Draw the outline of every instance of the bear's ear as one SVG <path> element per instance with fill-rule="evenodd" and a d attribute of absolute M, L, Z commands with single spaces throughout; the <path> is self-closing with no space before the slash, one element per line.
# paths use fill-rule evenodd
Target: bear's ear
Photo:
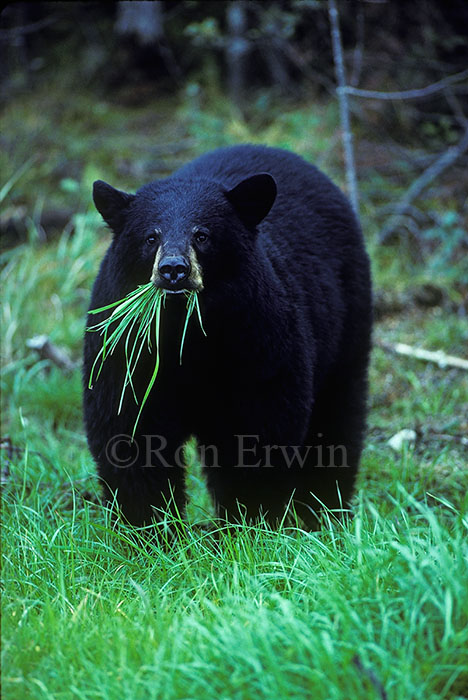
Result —
<path fill-rule="evenodd" d="M 105 222 L 116 232 L 121 228 L 122 222 L 122 214 L 125 209 L 134 199 L 134 195 L 128 194 L 115 188 L 101 180 L 96 180 L 93 185 L 93 198 L 96 208 L 102 216 Z"/>
<path fill-rule="evenodd" d="M 248 228 L 255 228 L 264 218 L 270 210 L 275 200 L 277 192 L 277 187 L 274 179 L 269 173 L 261 173 L 252 176 L 242 181 L 229 191 L 224 194 L 234 207 L 239 217 Z"/>

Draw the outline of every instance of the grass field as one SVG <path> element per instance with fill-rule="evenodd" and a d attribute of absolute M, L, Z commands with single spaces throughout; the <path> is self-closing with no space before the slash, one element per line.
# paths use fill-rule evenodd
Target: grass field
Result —
<path fill-rule="evenodd" d="M 236 700 L 253 698 L 402 699 L 468 698 L 468 451 L 461 438 L 467 433 L 468 385 L 466 373 L 390 354 L 379 345 L 399 341 L 466 357 L 468 321 L 460 312 L 466 262 L 444 258 L 446 251 L 436 247 L 422 262 L 412 260 L 403 244 L 379 249 L 374 243 L 372 185 L 363 186 L 364 223 L 378 290 L 401 293 L 408 302 L 398 313 L 387 314 L 376 324 L 371 373 L 369 431 L 354 505 L 355 517 L 343 525 L 326 519 L 322 531 L 310 534 L 288 523 L 277 531 L 245 525 L 226 532 L 215 520 L 196 461 L 188 468 L 191 497 L 188 516 L 175 543 L 151 543 L 123 525 L 113 525 L 108 512 L 99 505 L 95 473 L 82 428 L 80 360 L 85 315 L 92 282 L 110 237 L 91 208 L 90 182 L 98 176 L 123 189 L 139 186 L 138 172 L 126 170 L 139 134 L 134 165 L 145 175 L 153 166 L 144 159 L 150 144 L 187 138 L 183 159 L 217 144 L 257 139 L 292 148 L 317 161 L 334 176 L 341 172 L 334 137 L 336 113 L 331 107 L 306 105 L 292 109 L 270 124 L 248 127 L 228 114 L 177 109 L 170 125 L 160 116 L 175 105 L 158 103 L 156 125 L 149 128 L 151 110 L 117 110 L 102 101 L 91 113 L 83 97 L 66 105 L 65 114 L 49 103 L 47 124 L 42 110 L 45 96 L 26 96 L 6 118 L 4 137 L 10 148 L 3 197 L 10 208 L 24 202 L 30 211 L 28 240 L 4 253 L 2 272 L 3 307 L 2 326 L 2 557 L 2 692 L 5 700 L 132 699 Z M 39 239 L 34 211 L 52 201 L 76 211 L 66 229 L 46 244 Z M 67 373 L 39 358 L 25 342 L 35 334 L 46 334 L 68 354 L 77 367 Z M 446 302 L 426 309 L 411 302 L 412 287 L 436 280 L 445 289 Z M 417 442 L 394 453 L 386 441 L 403 427 L 417 430 Z M 11 177 L 26 162 L 15 183 Z"/>

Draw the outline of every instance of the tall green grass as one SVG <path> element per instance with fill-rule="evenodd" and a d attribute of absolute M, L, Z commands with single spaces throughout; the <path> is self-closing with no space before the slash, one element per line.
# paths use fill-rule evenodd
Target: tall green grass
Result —
<path fill-rule="evenodd" d="M 123 526 L 115 527 L 108 516 L 72 489 L 67 506 L 49 501 L 37 486 L 28 496 L 10 493 L 7 499 L 8 517 L 4 526 L 4 580 L 9 592 L 3 611 L 3 690 L 5 698 L 160 698 L 318 698 L 399 698 L 406 700 L 465 697 L 468 686 L 468 606 L 467 521 L 446 501 L 438 512 L 399 489 L 397 498 L 388 498 L 389 513 L 385 519 L 363 493 L 354 520 L 343 527 L 327 520 L 321 532 L 308 534 L 294 527 L 273 531 L 262 525 L 207 532 L 199 524 L 177 521 L 179 539 L 170 546 L 141 540 L 136 532 Z"/>

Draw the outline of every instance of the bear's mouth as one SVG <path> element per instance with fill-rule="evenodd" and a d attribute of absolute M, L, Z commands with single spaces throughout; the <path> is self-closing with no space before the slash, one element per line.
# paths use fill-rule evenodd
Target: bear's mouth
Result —
<path fill-rule="evenodd" d="M 151 281 L 155 287 L 161 289 L 167 294 L 186 294 L 192 292 L 198 292 L 202 290 L 204 285 L 198 284 L 194 281 L 190 279 L 186 279 L 181 283 L 177 284 L 169 284 L 164 280 L 159 277 L 152 277 Z"/>

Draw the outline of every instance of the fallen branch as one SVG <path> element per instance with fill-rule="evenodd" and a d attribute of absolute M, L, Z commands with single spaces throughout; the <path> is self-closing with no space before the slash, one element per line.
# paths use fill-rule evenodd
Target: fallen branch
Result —
<path fill-rule="evenodd" d="M 77 365 L 71 361 L 65 351 L 52 343 L 51 343 L 47 335 L 38 335 L 31 338 L 26 341 L 26 345 L 37 352 L 41 359 L 45 359 L 49 360 L 59 368 L 65 371 L 73 371 Z"/>
<path fill-rule="evenodd" d="M 431 351 L 415 347 L 402 343 L 391 344 L 382 341 L 377 343 L 378 346 L 385 350 L 393 352 L 397 354 L 437 364 L 441 368 L 451 367 L 468 371 L 468 360 L 463 359 L 455 356 L 448 355 L 441 350 L 437 351 Z"/>
<path fill-rule="evenodd" d="M 468 148 L 468 126 L 458 144 L 449 148 L 440 156 L 412 183 L 407 192 L 397 204 L 393 213 L 388 222 L 383 228 L 377 241 L 381 244 L 392 234 L 400 223 L 402 217 L 412 202 L 423 190 L 427 185 L 449 166 L 453 164 Z"/>

